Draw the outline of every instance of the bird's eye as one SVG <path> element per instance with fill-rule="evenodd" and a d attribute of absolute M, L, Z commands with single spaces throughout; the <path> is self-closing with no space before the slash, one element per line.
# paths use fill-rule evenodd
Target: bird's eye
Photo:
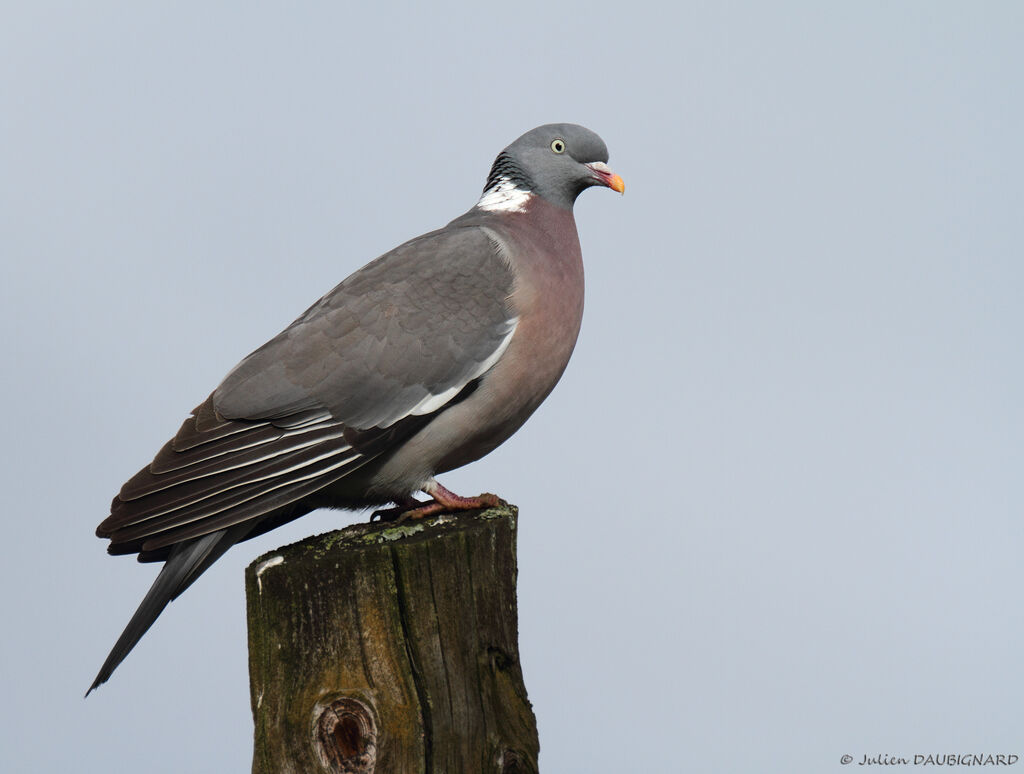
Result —
<path fill-rule="evenodd" d="M 552 141 L 550 146 L 553 152 L 560 154 L 564 153 L 565 149 L 565 142 L 560 139 L 556 139 Z"/>

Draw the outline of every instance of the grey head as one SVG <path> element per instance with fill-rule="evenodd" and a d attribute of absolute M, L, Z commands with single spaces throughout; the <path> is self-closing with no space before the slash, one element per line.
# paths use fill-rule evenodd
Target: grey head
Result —
<path fill-rule="evenodd" d="M 623 180 L 606 166 L 609 156 L 606 144 L 598 135 L 582 126 L 574 124 L 560 123 L 540 126 L 526 133 L 505 148 L 495 160 L 484 189 L 486 198 L 489 193 L 499 191 L 529 192 L 562 207 L 571 209 L 578 195 L 587 188 L 596 185 L 605 186 L 622 193 L 624 189 Z"/>

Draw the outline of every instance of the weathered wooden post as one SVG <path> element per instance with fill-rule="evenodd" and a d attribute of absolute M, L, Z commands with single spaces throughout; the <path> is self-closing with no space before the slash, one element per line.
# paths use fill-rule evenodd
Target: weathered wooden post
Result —
<path fill-rule="evenodd" d="M 535 720 L 523 682 L 517 643 L 516 573 L 516 508 L 502 507 L 397 524 L 363 523 L 269 553 L 254 562 L 246 571 L 252 709 L 255 722 L 254 774 L 324 772 L 370 774 L 506 774 L 536 771 L 539 746 Z"/>

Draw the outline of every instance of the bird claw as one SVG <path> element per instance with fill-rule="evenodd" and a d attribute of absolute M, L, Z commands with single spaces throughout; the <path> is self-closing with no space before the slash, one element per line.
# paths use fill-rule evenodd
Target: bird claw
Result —
<path fill-rule="evenodd" d="M 395 507 L 382 509 L 378 509 L 372 512 L 369 520 L 371 524 L 375 522 L 386 523 L 400 523 L 406 519 L 410 511 L 415 510 L 419 505 L 418 500 L 415 505 L 399 505 Z"/>

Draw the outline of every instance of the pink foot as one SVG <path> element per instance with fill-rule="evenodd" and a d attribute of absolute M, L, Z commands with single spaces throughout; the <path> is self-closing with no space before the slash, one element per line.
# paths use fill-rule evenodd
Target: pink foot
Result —
<path fill-rule="evenodd" d="M 450 491 L 432 478 L 422 490 L 433 498 L 433 501 L 422 504 L 410 497 L 393 508 L 375 511 L 371 517 L 371 521 L 376 520 L 392 522 L 400 522 L 410 519 L 419 519 L 445 512 L 471 510 L 500 506 L 502 502 L 495 494 L 485 493 L 475 497 L 462 497 Z"/>

